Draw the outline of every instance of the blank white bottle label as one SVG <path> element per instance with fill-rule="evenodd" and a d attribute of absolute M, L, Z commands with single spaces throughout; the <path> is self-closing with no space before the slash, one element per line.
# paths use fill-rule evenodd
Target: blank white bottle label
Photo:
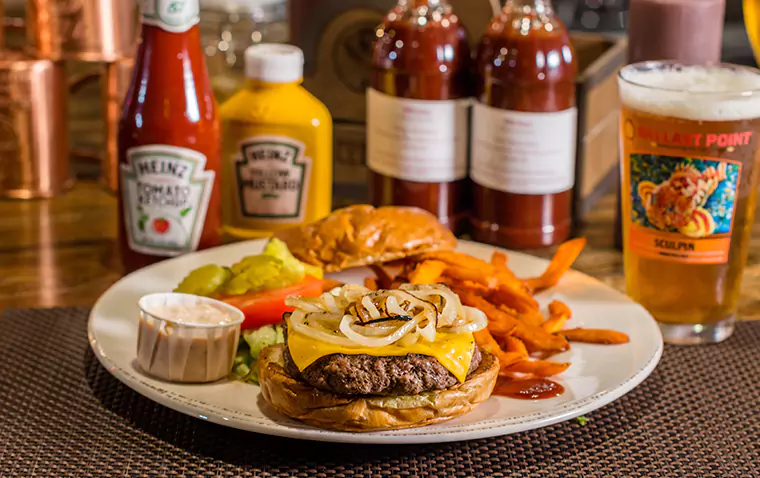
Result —
<path fill-rule="evenodd" d="M 369 88 L 367 95 L 367 164 L 370 170 L 383 175 L 404 180 L 422 182 L 449 182 L 465 178 L 467 174 L 467 141 L 469 100 L 445 100 L 437 101 L 396 98 Z"/>
<path fill-rule="evenodd" d="M 475 183 L 489 189 L 518 194 L 554 194 L 570 189 L 574 186 L 577 112 L 576 108 L 550 113 L 521 112 L 494 108 L 476 103 L 473 110 L 470 176 Z"/>

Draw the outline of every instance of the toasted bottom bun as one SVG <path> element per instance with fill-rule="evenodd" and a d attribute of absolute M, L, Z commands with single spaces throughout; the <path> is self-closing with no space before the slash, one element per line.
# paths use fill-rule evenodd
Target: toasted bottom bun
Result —
<path fill-rule="evenodd" d="M 490 396 L 496 381 L 499 369 L 497 357 L 480 349 L 483 357 L 480 365 L 473 375 L 463 383 L 449 389 L 427 392 L 417 395 L 395 396 L 363 396 L 357 397 L 343 396 L 320 390 L 290 376 L 283 367 L 283 352 L 285 345 L 270 346 L 262 351 L 259 358 L 259 381 L 263 396 L 267 402 L 282 414 L 317 427 L 341 431 L 362 432 L 399 429 L 424 426 L 448 420 L 469 412 Z"/>

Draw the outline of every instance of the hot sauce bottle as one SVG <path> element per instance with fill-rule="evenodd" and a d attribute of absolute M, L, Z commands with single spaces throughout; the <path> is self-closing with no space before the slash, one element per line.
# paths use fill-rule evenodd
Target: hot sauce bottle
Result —
<path fill-rule="evenodd" d="M 457 232 L 468 210 L 465 189 L 467 170 L 468 98 L 470 94 L 471 62 L 466 30 L 445 0 L 400 0 L 378 29 L 374 48 L 371 86 L 367 95 L 367 163 L 370 173 L 370 200 L 375 205 L 398 205 L 419 207 L 435 214 L 444 225 Z"/>
<path fill-rule="evenodd" d="M 120 166 L 119 177 L 120 246 L 124 270 L 128 272 L 163 259 L 199 249 L 211 247 L 220 244 L 220 193 L 219 182 L 220 152 L 219 121 L 200 41 L 198 0 L 173 1 L 143 0 L 142 23 L 142 37 L 134 64 L 132 78 L 119 122 L 118 145 Z"/>
<path fill-rule="evenodd" d="M 549 0 L 509 0 L 502 13 L 492 20 L 479 47 L 477 58 L 478 77 L 476 83 L 477 100 L 473 110 L 470 176 L 474 183 L 473 234 L 476 240 L 511 248 L 537 248 L 554 245 L 567 239 L 571 230 L 572 189 L 574 184 L 576 126 L 575 92 L 576 63 L 566 28 L 554 13 Z"/>

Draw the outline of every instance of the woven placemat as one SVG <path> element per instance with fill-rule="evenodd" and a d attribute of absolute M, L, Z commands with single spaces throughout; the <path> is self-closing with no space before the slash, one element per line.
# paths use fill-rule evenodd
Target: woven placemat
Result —
<path fill-rule="evenodd" d="M 740 323 L 735 335 L 722 345 L 697 347 L 668 347 L 656 372 L 627 396 L 591 414 L 585 427 L 575 420 L 537 430 L 499 438 L 438 445 L 402 446 L 343 445 L 282 439 L 231 429 L 182 415 L 140 396 L 113 378 L 99 363 L 87 345 L 86 328 L 87 309 L 48 309 L 40 310 L 7 310 L 0 320 L 0 477 L 101 477 L 212 476 L 341 478 L 368 477 L 700 477 L 760 477 L 760 323 Z"/>

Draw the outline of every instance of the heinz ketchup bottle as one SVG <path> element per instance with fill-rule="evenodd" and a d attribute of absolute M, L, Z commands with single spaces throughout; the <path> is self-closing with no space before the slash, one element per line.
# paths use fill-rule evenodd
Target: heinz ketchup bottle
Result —
<path fill-rule="evenodd" d="M 199 20 L 199 0 L 167 2 L 159 0 L 143 0 L 142 23 L 142 38 L 135 61 L 131 84 L 126 97 L 119 125 L 120 192 L 119 197 L 121 254 L 125 271 L 129 272 L 162 259 L 220 244 L 220 206 L 219 173 L 220 164 L 219 121 L 200 41 Z"/>
<path fill-rule="evenodd" d="M 566 28 L 554 13 L 550 0 L 508 0 L 503 12 L 492 20 L 479 47 L 477 62 L 478 75 L 476 88 L 477 100 L 473 110 L 470 177 L 474 183 L 473 235 L 477 240 L 511 248 L 536 248 L 554 245 L 567 239 L 571 231 L 572 189 L 574 185 L 576 128 L 575 85 L 577 66 Z"/>
<path fill-rule="evenodd" d="M 468 99 L 470 95 L 471 69 L 470 52 L 466 31 L 446 0 L 399 0 L 395 8 L 390 11 L 377 31 L 377 39 L 374 48 L 372 81 L 367 96 L 367 162 L 370 173 L 370 200 L 375 205 L 397 205 L 421 207 L 435 214 L 442 223 L 457 232 L 468 210 L 468 197 L 465 190 L 467 170 Z"/>

